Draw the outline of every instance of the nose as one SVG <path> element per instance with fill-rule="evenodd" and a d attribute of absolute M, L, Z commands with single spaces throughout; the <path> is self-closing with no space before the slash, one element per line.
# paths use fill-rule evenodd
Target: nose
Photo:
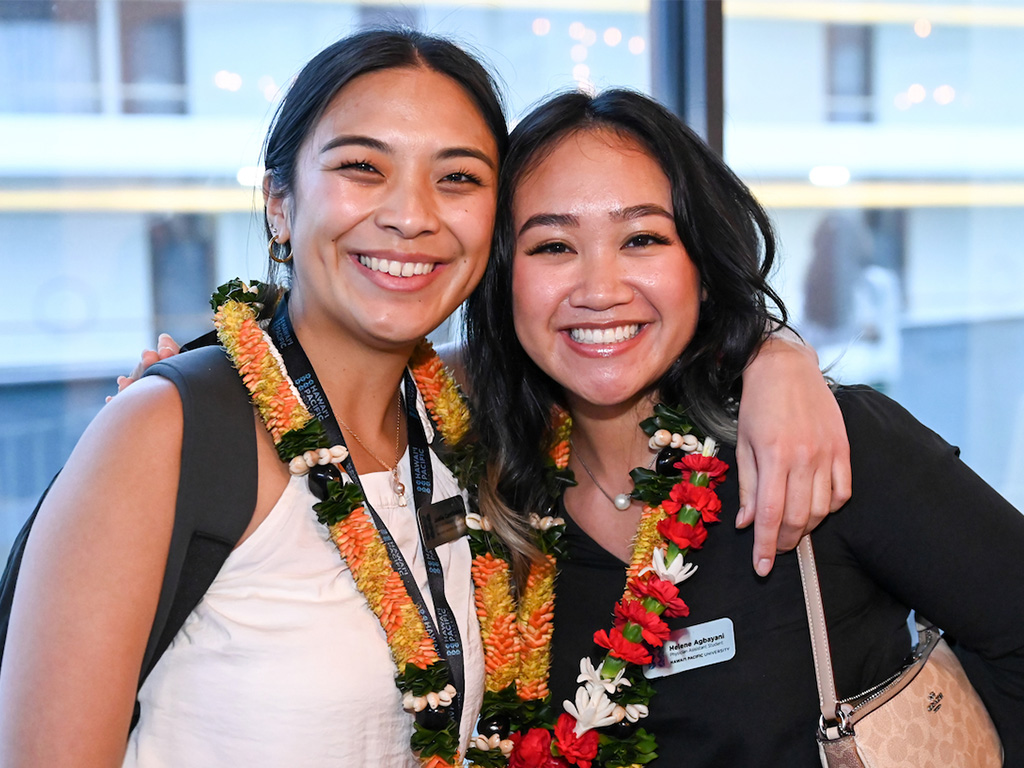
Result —
<path fill-rule="evenodd" d="M 625 278 L 625 271 L 620 257 L 615 252 L 603 252 L 588 258 L 577 259 L 577 277 L 576 284 L 569 297 L 570 306 L 597 311 L 601 311 L 630 302 L 635 294 L 633 288 Z"/>
<path fill-rule="evenodd" d="M 439 229 L 439 214 L 433 186 L 429 178 L 423 179 L 406 176 L 392 179 L 376 211 L 375 220 L 379 227 L 393 231 L 403 238 L 409 239 L 435 232 Z"/>

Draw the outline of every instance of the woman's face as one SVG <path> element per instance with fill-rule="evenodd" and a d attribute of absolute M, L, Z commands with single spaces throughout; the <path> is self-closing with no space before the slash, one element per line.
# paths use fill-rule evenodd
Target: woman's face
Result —
<path fill-rule="evenodd" d="M 563 138 L 517 187 L 513 211 L 517 237 L 513 271 L 514 327 L 525 350 L 540 368 L 563 387 L 572 407 L 636 405 L 652 388 L 690 341 L 698 321 L 700 278 L 674 227 L 670 182 L 654 159 L 635 142 L 605 129 L 591 129 Z"/>
<path fill-rule="evenodd" d="M 370 73 L 354 79 L 336 95 L 300 149 L 293 188 L 286 197 L 267 199 L 268 217 L 281 242 L 288 242 L 294 255 L 293 306 L 303 321 L 339 324 L 350 336 L 376 348 L 393 348 L 414 342 L 439 325 L 466 297 L 481 277 L 487 261 L 494 219 L 498 155 L 495 139 L 471 98 L 455 81 L 430 69 L 409 67 Z"/>

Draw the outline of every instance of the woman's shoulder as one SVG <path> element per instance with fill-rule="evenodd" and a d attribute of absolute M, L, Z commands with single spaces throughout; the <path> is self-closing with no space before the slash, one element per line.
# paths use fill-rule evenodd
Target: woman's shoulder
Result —
<path fill-rule="evenodd" d="M 150 443 L 166 441 L 180 445 L 183 419 L 181 397 L 177 387 L 169 380 L 158 377 L 152 377 L 137 382 L 114 398 L 102 408 L 83 436 L 82 442 L 92 439 L 117 444 L 140 440 Z"/>
<path fill-rule="evenodd" d="M 123 737 L 131 717 L 134 692 L 158 598 L 173 527 L 182 438 L 181 402 L 172 382 L 155 378 L 135 384 L 105 405 L 87 429 L 41 505 L 23 554 L 5 651 L 4 683 L 0 693 L 6 711 L 28 713 L 48 739 L 81 745 L 80 754 L 123 754 Z M 87 700 L 96 708 L 84 717 L 81 703 Z M 13 728 L 22 732 L 24 719 Z"/>
<path fill-rule="evenodd" d="M 879 529 L 892 534 L 897 527 L 907 536 L 913 536 L 914 527 L 936 514 L 937 508 L 947 509 L 952 498 L 958 498 L 974 481 L 969 470 L 959 458 L 959 450 L 915 418 L 910 412 L 888 396 L 868 386 L 837 386 L 835 394 L 843 415 L 850 442 L 852 480 L 852 495 L 847 504 L 821 527 L 873 551 L 879 547 L 873 538 Z"/>
<path fill-rule="evenodd" d="M 956 459 L 959 455 L 959 449 L 922 423 L 899 403 L 871 387 L 864 385 L 845 385 L 836 387 L 835 394 L 842 413 L 850 440 L 851 452 L 856 458 L 883 461 L 895 459 L 901 462 Z"/>

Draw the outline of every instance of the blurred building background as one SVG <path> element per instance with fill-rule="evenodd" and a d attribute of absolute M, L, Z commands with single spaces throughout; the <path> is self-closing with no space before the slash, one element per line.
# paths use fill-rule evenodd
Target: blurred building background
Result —
<path fill-rule="evenodd" d="M 968 463 L 1020 508 L 1024 506 L 1024 339 L 1024 109 L 1024 0 L 979 2 L 578 0 L 373 3 L 289 0 L 1 0 L 0 5 L 0 238 L 7 311 L 0 336 L 0 555 L 106 395 L 161 330 L 185 340 L 209 328 L 208 293 L 231 276 L 261 277 L 266 253 L 254 191 L 260 176 L 260 142 L 282 91 L 305 60 L 331 41 L 363 26 L 397 22 L 453 37 L 481 55 L 500 76 L 513 120 L 543 95 L 558 88 L 628 86 L 652 93 L 679 111 L 708 137 L 769 208 L 780 230 L 782 262 L 775 279 L 800 328 L 838 379 L 878 385 L 961 449 Z"/>

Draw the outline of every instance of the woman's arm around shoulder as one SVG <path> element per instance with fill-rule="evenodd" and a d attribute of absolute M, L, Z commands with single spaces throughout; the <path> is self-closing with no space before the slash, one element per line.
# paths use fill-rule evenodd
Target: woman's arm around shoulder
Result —
<path fill-rule="evenodd" d="M 773 565 L 776 551 L 793 549 L 802 535 L 814 528 L 831 512 L 842 506 L 850 498 L 851 484 L 849 444 L 840 408 L 819 369 L 816 353 L 791 332 L 783 330 L 768 336 L 743 374 L 743 394 L 740 405 L 736 454 L 741 507 L 736 526 L 743 527 L 755 522 L 754 566 L 759 574 L 766 575 Z"/>
<path fill-rule="evenodd" d="M 0 685 L 0 766 L 94 767 L 122 765 L 144 650 L 156 609 L 171 536 L 179 474 L 183 423 L 181 402 L 174 384 L 157 376 L 133 386 L 103 409 L 83 435 L 40 510 L 28 542 L 15 595 Z"/>

